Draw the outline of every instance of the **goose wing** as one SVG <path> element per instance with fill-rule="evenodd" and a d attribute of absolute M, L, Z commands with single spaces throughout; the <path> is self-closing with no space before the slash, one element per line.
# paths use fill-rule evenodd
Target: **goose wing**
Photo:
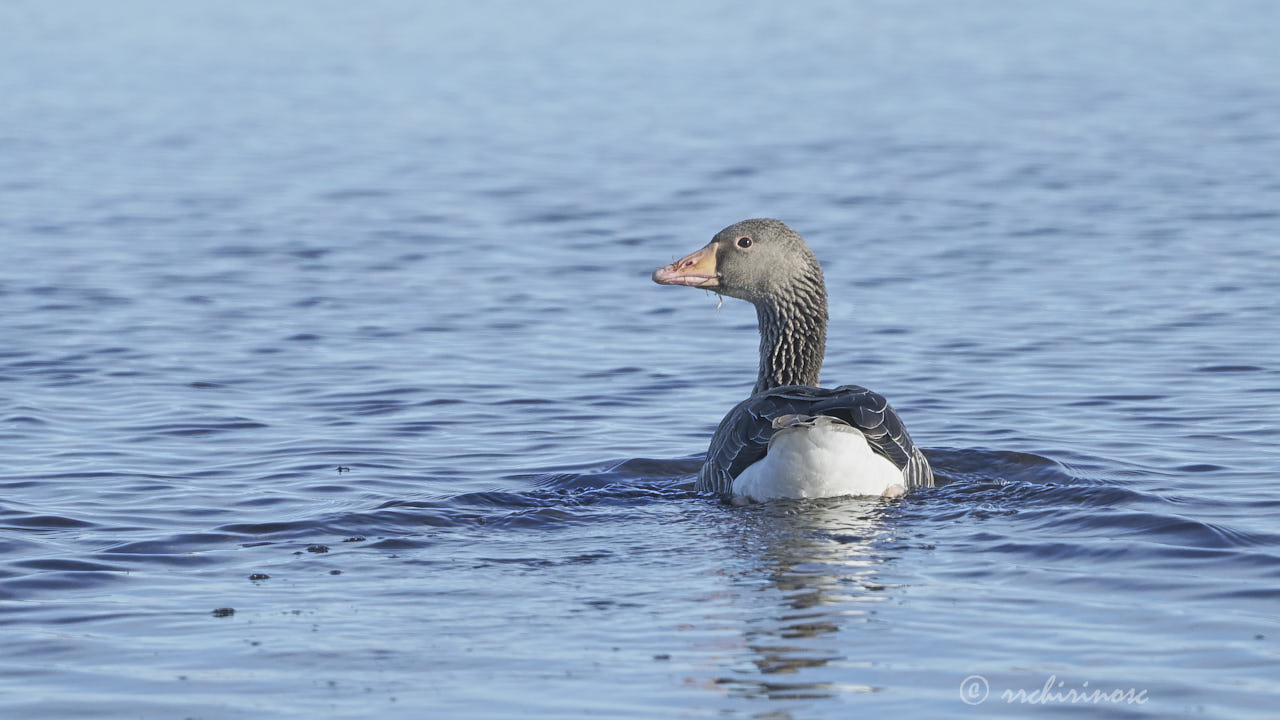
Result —
<path fill-rule="evenodd" d="M 697 485 L 698 491 L 725 495 L 731 492 L 733 480 L 746 468 L 766 455 L 769 441 L 775 431 L 773 419 L 791 414 L 834 417 L 861 431 L 873 451 L 889 460 L 902 471 L 907 488 L 933 485 L 933 475 L 926 459 L 911 439 L 898 415 L 881 395 L 860 386 L 846 385 L 831 389 L 793 385 L 779 387 L 757 393 L 738 404 L 721 421 L 711 441 L 706 460 L 700 471 Z"/>

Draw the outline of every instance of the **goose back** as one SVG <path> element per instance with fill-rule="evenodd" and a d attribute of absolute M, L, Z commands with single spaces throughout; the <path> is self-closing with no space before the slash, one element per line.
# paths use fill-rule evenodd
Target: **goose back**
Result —
<path fill-rule="evenodd" d="M 933 474 L 925 457 L 911 439 L 898 415 L 881 395 L 860 386 L 846 385 L 831 389 L 797 385 L 777 387 L 753 394 L 733 408 L 720 423 L 711 441 L 706 459 L 699 473 L 697 488 L 700 492 L 731 495 L 733 480 L 745 469 L 765 456 L 771 438 L 776 431 L 773 420 L 790 414 L 834 417 L 861 431 L 873 451 L 887 459 L 902 471 L 907 489 L 933 486 Z"/>

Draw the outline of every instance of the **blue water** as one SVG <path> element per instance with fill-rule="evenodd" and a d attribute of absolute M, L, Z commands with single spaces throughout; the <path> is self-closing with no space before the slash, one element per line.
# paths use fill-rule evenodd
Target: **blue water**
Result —
<path fill-rule="evenodd" d="M 0 8 L 0 718 L 709 717 L 1272 717 L 1280 683 L 1280 323 L 1280 42 L 1280 4 L 1259 1 L 746 3 L 45 2 L 14 0 Z M 754 383 L 757 339 L 750 306 L 648 281 L 652 269 L 703 245 L 723 225 L 751 216 L 779 216 L 805 235 L 827 270 L 832 320 L 824 384 L 865 384 L 890 398 L 935 466 L 941 485 L 896 502 L 834 500 L 731 507 L 693 493 L 693 478 L 715 423 Z M 1066 690 L 1132 690 L 1133 702 L 1018 701 L 1047 683 Z M 961 684 L 976 674 L 989 694 L 961 695 Z"/>

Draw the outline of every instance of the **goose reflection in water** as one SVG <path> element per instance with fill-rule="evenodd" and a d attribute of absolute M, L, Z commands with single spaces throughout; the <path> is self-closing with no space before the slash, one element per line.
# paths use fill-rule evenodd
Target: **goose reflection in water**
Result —
<path fill-rule="evenodd" d="M 745 508 L 730 530 L 753 564 L 740 573 L 739 583 L 776 596 L 777 604 L 759 608 L 765 612 L 748 619 L 742 633 L 742 652 L 727 660 L 730 672 L 714 678 L 715 685 L 729 690 L 730 694 L 747 698 L 794 699 L 825 698 L 852 692 L 876 692 L 881 688 L 849 681 L 855 667 L 871 664 L 856 658 L 857 636 L 849 631 L 872 620 L 875 605 L 890 600 L 893 586 L 877 582 L 877 575 L 886 558 L 884 546 L 893 533 L 885 518 L 894 512 L 894 506 L 881 501 L 842 499 L 773 502 Z"/>

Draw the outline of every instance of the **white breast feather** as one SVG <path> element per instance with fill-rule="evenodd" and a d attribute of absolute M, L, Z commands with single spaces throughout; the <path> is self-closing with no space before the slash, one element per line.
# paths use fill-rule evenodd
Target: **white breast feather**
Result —
<path fill-rule="evenodd" d="M 820 416 L 807 422 L 778 430 L 771 438 L 766 456 L 748 467 L 733 481 L 732 494 L 758 501 L 787 498 L 814 498 L 844 496 L 896 496 L 903 493 L 904 473 L 890 461 L 874 452 L 860 431 L 834 418 Z"/>

